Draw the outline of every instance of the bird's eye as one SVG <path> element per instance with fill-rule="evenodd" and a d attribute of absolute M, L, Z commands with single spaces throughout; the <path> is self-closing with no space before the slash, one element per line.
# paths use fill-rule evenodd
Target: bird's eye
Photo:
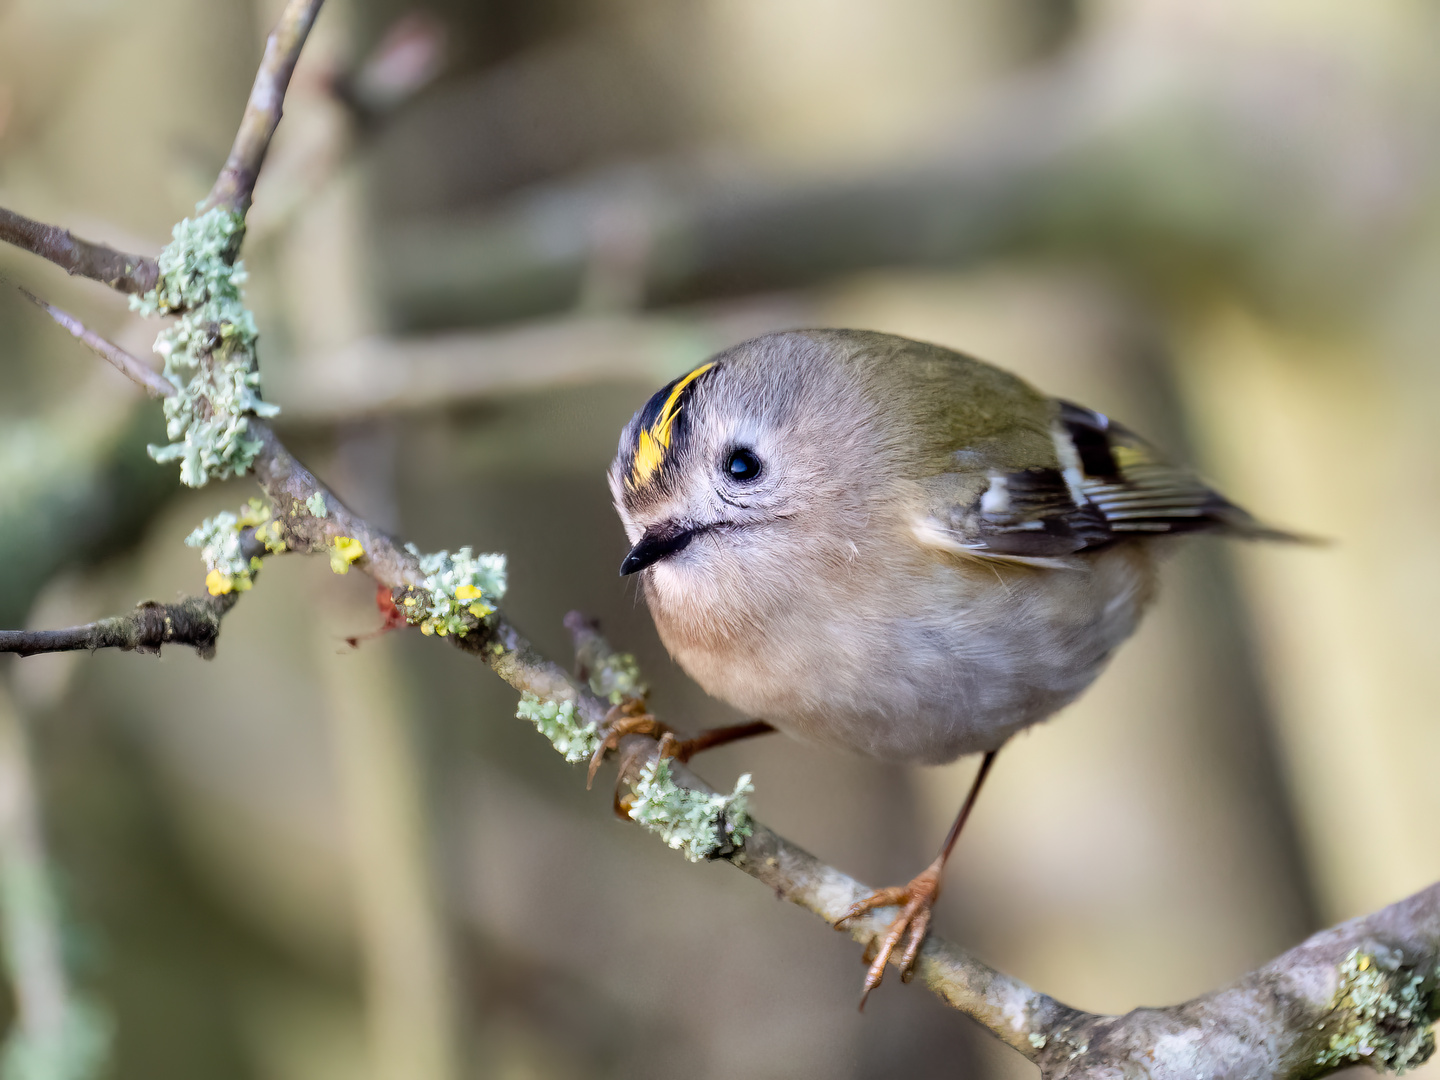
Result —
<path fill-rule="evenodd" d="M 739 482 L 749 482 L 758 478 L 762 470 L 761 462 L 755 454 L 750 450 L 742 448 L 735 448 L 729 454 L 725 463 L 725 471 L 732 480 Z"/>

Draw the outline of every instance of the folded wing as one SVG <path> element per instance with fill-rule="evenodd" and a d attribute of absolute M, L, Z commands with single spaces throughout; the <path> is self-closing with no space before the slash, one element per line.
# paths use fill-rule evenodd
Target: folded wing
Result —
<path fill-rule="evenodd" d="M 927 543 L 976 557 L 1045 564 L 1128 537 L 1195 532 L 1220 532 L 1244 537 L 1295 540 L 1294 536 L 1265 527 L 1184 468 L 1169 464 L 1142 438 L 1100 413 L 1066 402 L 1057 402 L 1052 431 L 1056 458 L 1027 467 L 983 472 L 959 471 L 931 479 L 927 509 L 916 531 Z"/>

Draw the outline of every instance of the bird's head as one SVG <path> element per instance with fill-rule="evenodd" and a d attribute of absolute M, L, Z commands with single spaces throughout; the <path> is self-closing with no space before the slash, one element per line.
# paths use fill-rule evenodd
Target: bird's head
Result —
<path fill-rule="evenodd" d="M 623 576 L 654 568 L 648 577 L 730 571 L 762 575 L 765 564 L 803 557 L 805 547 L 827 542 L 826 531 L 814 529 L 816 513 L 841 511 L 857 492 L 851 467 L 870 458 L 865 442 L 873 417 L 846 373 L 832 361 L 836 346 L 821 334 L 793 332 L 766 336 L 722 353 L 658 390 L 626 426 L 608 476 L 614 500 L 632 546 L 619 571 Z"/>

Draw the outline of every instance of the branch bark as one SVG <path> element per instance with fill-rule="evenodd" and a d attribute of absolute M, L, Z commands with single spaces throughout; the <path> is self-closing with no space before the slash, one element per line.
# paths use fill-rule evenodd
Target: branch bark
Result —
<path fill-rule="evenodd" d="M 1440 1013 L 1440 882 L 1378 912 L 1326 929 L 1227 987 L 1172 1007 L 1137 1009 L 1122 1016 L 1095 1015 L 1067 1006 L 992 968 L 932 933 L 922 948 L 915 974 L 929 989 L 1035 1063 L 1047 1080 L 1078 1078 L 1185 1080 L 1201 1075 L 1289 1080 L 1322 1076 L 1354 1062 L 1392 1071 L 1424 1061 L 1435 1048 L 1429 1026 Z M 872 890 L 759 825 L 732 863 L 785 898 L 833 924 L 848 908 Z M 888 909 L 851 930 L 852 938 L 867 943 L 884 931 L 893 912 Z M 1347 964 L 1374 973 L 1365 997 L 1346 975 Z M 1367 1016 L 1366 999 L 1391 1001 Z"/>
<path fill-rule="evenodd" d="M 70 628 L 38 631 L 0 631 L 0 651 L 24 657 L 45 653 L 111 648 L 159 654 L 162 645 L 175 644 L 193 646 L 199 655 L 207 659 L 213 656 L 223 617 L 235 604 L 238 594 L 232 593 L 217 597 L 188 597 L 174 603 L 143 602 L 129 613 Z"/>
<path fill-rule="evenodd" d="M 158 263 L 152 258 L 117 251 L 104 245 L 77 238 L 66 229 L 41 223 L 0 207 L 0 239 L 37 255 L 59 266 L 73 276 L 80 276 L 101 282 L 121 292 L 141 295 L 154 287 L 159 277 Z"/>
<path fill-rule="evenodd" d="M 142 387 L 152 397 L 163 398 L 175 393 L 177 389 L 167 378 L 131 354 L 91 331 L 75 317 L 36 296 L 22 287 L 17 287 L 24 296 L 51 316 L 53 320 L 127 377 Z"/>
<path fill-rule="evenodd" d="M 220 207 L 244 214 L 249 208 L 261 166 L 283 112 L 283 100 L 302 48 L 324 0 L 289 0 L 267 40 L 265 51 L 230 153 L 200 212 Z"/>

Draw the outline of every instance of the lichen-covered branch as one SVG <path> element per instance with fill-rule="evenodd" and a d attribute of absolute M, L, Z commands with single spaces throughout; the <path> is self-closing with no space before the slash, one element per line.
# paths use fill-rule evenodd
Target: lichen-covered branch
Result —
<path fill-rule="evenodd" d="M 244 233 L 244 218 L 238 211 L 216 208 L 176 224 L 171 242 L 159 254 L 160 278 L 154 290 L 130 300 L 132 308 L 144 314 L 177 316 L 157 337 L 154 350 L 164 358 L 164 378 L 175 387 L 164 399 L 168 444 L 149 448 L 156 462 L 181 461 L 180 480 L 198 488 L 213 478 L 224 479 L 247 472 L 260 445 L 250 432 L 251 418 L 276 416 L 278 407 L 261 399 L 257 358 L 258 329 L 240 291 L 247 274 L 238 256 Z"/>
<path fill-rule="evenodd" d="M 43 310 L 56 322 L 89 348 L 147 391 L 152 397 L 163 398 L 175 392 L 177 388 L 162 374 L 155 371 L 131 354 L 91 331 L 73 316 L 36 296 L 24 288 L 18 289 L 24 296 Z"/>
<path fill-rule="evenodd" d="M 1321 1076 L 1350 1064 L 1363 1063 L 1381 1071 L 1400 1072 L 1424 1062 L 1434 1051 L 1433 1021 L 1440 1012 L 1440 882 L 1378 912 L 1326 930 L 1227 987 L 1178 1006 L 1138 1010 L 1120 1017 L 1084 1017 L 1038 1033 L 1043 1040 L 1034 1058 L 1047 1078 L 1095 1077 L 1181 1077 L 1204 1076 L 1304 1078 Z"/>
<path fill-rule="evenodd" d="M 354 540 L 360 549 L 352 565 L 392 590 L 421 586 L 426 579 L 417 557 L 383 531 L 351 512 L 340 500 L 285 448 L 268 424 L 252 422 L 252 431 L 261 444 L 253 470 L 283 529 L 283 537 L 289 550 L 305 553 L 328 553 L 339 541 Z"/>
<path fill-rule="evenodd" d="M 1067 1006 L 986 965 L 932 933 L 921 951 L 915 975 L 924 985 L 1037 1064 L 1046 1080 L 1088 1077 L 1182 1080 L 1197 1076 L 1249 1077 L 1288 1080 L 1322 1076 L 1348 1064 L 1363 1063 L 1394 1072 L 1423 1062 L 1434 1050 L 1433 1020 L 1440 1014 L 1440 887 L 1438 883 L 1379 912 L 1326 930 L 1225 988 L 1173 1007 L 1135 1010 L 1122 1016 L 1094 1015 Z M 786 898 L 831 923 L 871 890 L 758 824 L 733 863 Z M 889 911 L 869 914 L 864 923 L 847 928 L 856 940 L 867 942 L 886 928 Z"/>
<path fill-rule="evenodd" d="M 0 239 L 39 256 L 59 266 L 73 276 L 80 276 L 96 280 L 124 293 L 141 294 L 154 287 L 159 275 L 158 265 L 155 259 L 117 251 L 106 246 L 74 237 L 67 229 L 38 222 L 0 207 Z"/>
<path fill-rule="evenodd" d="M 224 209 L 244 215 L 250 205 L 255 184 L 268 147 L 281 118 L 284 97 L 301 50 L 324 0 L 289 0 L 267 40 L 265 51 L 229 156 L 201 210 Z"/>
<path fill-rule="evenodd" d="M 22 657 L 45 653 L 112 648 L 158 654 L 164 644 L 192 646 L 204 658 L 213 656 L 222 620 L 234 604 L 237 592 L 220 596 L 188 597 L 173 603 L 143 602 L 129 613 L 70 628 L 34 631 L 0 630 L 0 653 L 12 653 Z"/>
<path fill-rule="evenodd" d="M 932 933 L 927 939 L 915 966 L 915 977 L 929 989 L 1033 1061 L 1038 1061 L 1038 1041 L 1068 1025 L 1095 1017 L 1065 1005 L 1017 980 L 996 970 L 960 948 Z M 874 889 L 822 861 L 763 825 L 754 822 L 752 835 L 730 862 L 772 889 L 777 895 L 813 913 L 832 926 L 854 905 L 872 894 Z M 855 941 L 868 945 L 887 930 L 894 909 L 879 909 L 847 923 L 844 929 Z"/>

